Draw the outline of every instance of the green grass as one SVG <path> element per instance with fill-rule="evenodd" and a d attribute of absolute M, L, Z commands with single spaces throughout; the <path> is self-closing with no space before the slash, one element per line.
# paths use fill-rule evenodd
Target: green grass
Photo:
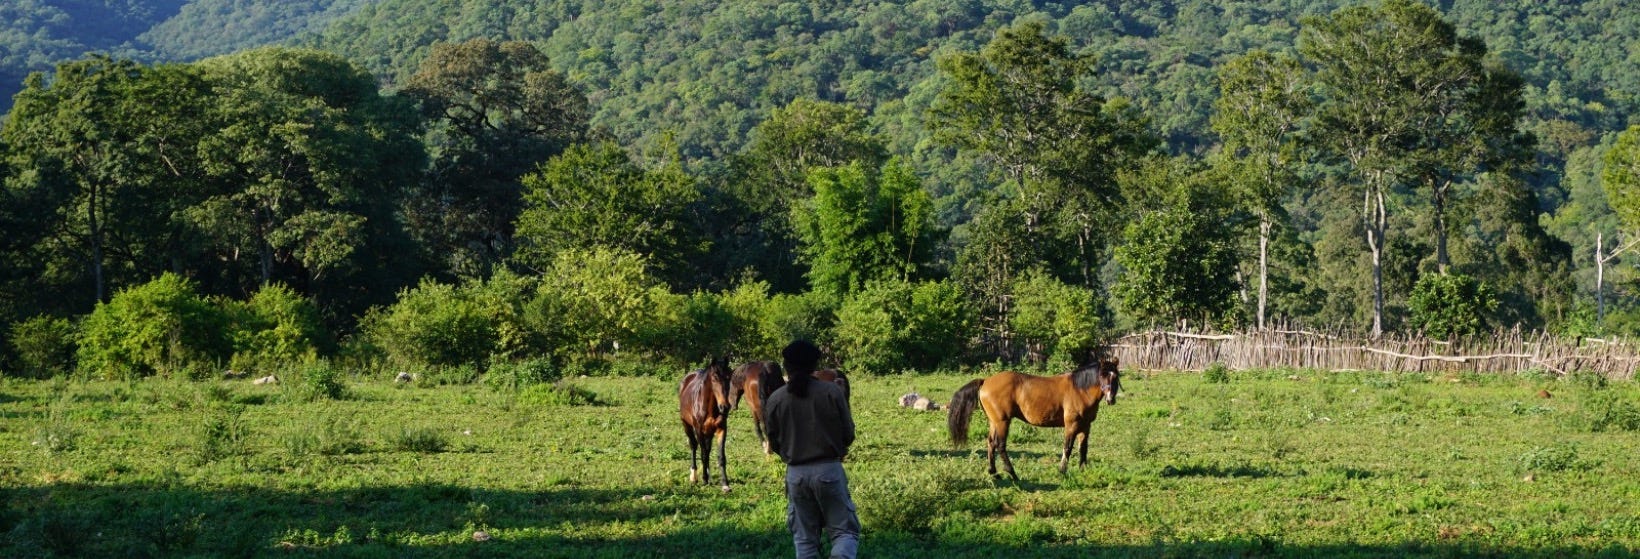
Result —
<path fill-rule="evenodd" d="M 913 390 L 941 401 L 976 374 L 857 378 L 853 400 L 860 435 L 847 467 L 865 530 L 862 553 L 875 557 L 1193 557 L 1630 556 L 1640 549 L 1640 420 L 1635 419 L 1640 388 L 1629 382 L 1601 383 L 1504 376 L 1239 371 L 1223 379 L 1185 373 L 1127 374 L 1120 403 L 1100 409 L 1086 468 L 1056 472 L 1061 430 L 1015 425 L 1010 443 L 1021 483 L 986 476 L 983 443 L 962 451 L 948 448 L 944 415 L 897 408 L 897 396 Z M 688 451 L 677 417 L 674 378 L 581 378 L 547 388 L 495 389 L 484 385 L 407 385 L 349 379 L 337 398 L 314 398 L 310 387 L 234 383 L 0 381 L 0 557 L 101 556 L 302 556 L 789 557 L 779 462 L 762 454 L 745 409 L 733 412 L 729 452 L 732 492 L 687 483 Z M 983 441 L 984 418 L 974 418 L 974 441 Z"/>

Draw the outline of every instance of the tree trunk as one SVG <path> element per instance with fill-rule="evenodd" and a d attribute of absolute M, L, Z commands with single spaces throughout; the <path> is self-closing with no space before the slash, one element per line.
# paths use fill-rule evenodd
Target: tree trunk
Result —
<path fill-rule="evenodd" d="M 1259 282 L 1257 302 L 1257 328 L 1262 331 L 1266 326 L 1266 312 L 1268 293 L 1268 252 L 1269 236 L 1272 224 L 1267 211 L 1261 216 L 1259 246 Z"/>
<path fill-rule="evenodd" d="M 88 231 L 89 236 L 91 268 L 93 277 L 96 300 L 100 303 L 108 302 L 104 271 L 103 254 L 103 237 L 98 216 L 99 195 L 99 189 L 93 186 L 88 189 L 89 197 L 87 207 Z"/>
<path fill-rule="evenodd" d="M 1449 259 L 1447 245 L 1448 238 L 1445 219 L 1445 211 L 1446 195 L 1451 182 L 1432 177 L 1430 183 L 1433 193 L 1432 204 L 1433 208 L 1433 226 L 1436 239 L 1436 249 L 1437 269 L 1439 273 L 1446 274 L 1449 270 Z"/>
<path fill-rule="evenodd" d="M 1597 266 L 1597 280 L 1596 284 L 1597 306 L 1597 327 L 1603 324 L 1604 306 L 1604 291 L 1603 287 L 1604 269 L 1604 264 L 1607 258 L 1603 253 L 1603 233 L 1597 232 L 1597 244 L 1595 254 L 1595 259 Z"/>
<path fill-rule="evenodd" d="M 1383 330 L 1383 319 L 1384 305 L 1382 263 L 1384 248 L 1384 236 L 1387 225 L 1387 210 L 1383 196 L 1382 171 L 1374 173 L 1370 183 L 1366 189 L 1363 209 L 1368 243 L 1371 252 L 1373 285 L 1373 314 L 1371 335 L 1374 339 L 1381 337 Z"/>

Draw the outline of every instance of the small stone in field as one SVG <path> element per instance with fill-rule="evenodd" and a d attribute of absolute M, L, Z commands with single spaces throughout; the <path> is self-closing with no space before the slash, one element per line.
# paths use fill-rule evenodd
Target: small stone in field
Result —
<path fill-rule="evenodd" d="M 474 531 L 473 536 L 474 541 L 481 542 L 488 541 L 492 538 L 487 532 L 482 530 L 480 531 Z"/>

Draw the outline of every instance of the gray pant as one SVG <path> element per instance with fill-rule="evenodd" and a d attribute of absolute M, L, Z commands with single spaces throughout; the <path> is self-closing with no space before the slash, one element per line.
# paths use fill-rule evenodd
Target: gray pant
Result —
<path fill-rule="evenodd" d="M 786 489 L 788 500 L 787 524 L 792 533 L 797 559 L 811 559 L 820 557 L 820 531 L 823 526 L 831 540 L 831 558 L 856 559 L 860 525 L 850 494 L 844 469 L 839 461 L 792 466 L 787 466 Z"/>

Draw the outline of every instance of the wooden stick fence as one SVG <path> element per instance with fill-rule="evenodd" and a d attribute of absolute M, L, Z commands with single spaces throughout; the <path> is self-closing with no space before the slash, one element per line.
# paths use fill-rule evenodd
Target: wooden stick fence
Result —
<path fill-rule="evenodd" d="M 1579 371 L 1595 372 L 1615 380 L 1633 379 L 1640 364 L 1640 348 L 1622 340 L 1562 338 L 1541 333 L 1503 332 L 1490 337 L 1465 339 L 1449 342 L 1409 336 L 1404 337 L 1386 336 L 1375 341 L 1287 329 L 1229 334 L 1159 331 L 1134 333 L 1117 339 L 1109 348 L 1125 367 L 1152 370 L 1202 370 L 1217 362 L 1233 369 L 1291 368 L 1401 372 L 1467 372 L 1490 373 L 1540 370 L 1562 375 Z"/>

